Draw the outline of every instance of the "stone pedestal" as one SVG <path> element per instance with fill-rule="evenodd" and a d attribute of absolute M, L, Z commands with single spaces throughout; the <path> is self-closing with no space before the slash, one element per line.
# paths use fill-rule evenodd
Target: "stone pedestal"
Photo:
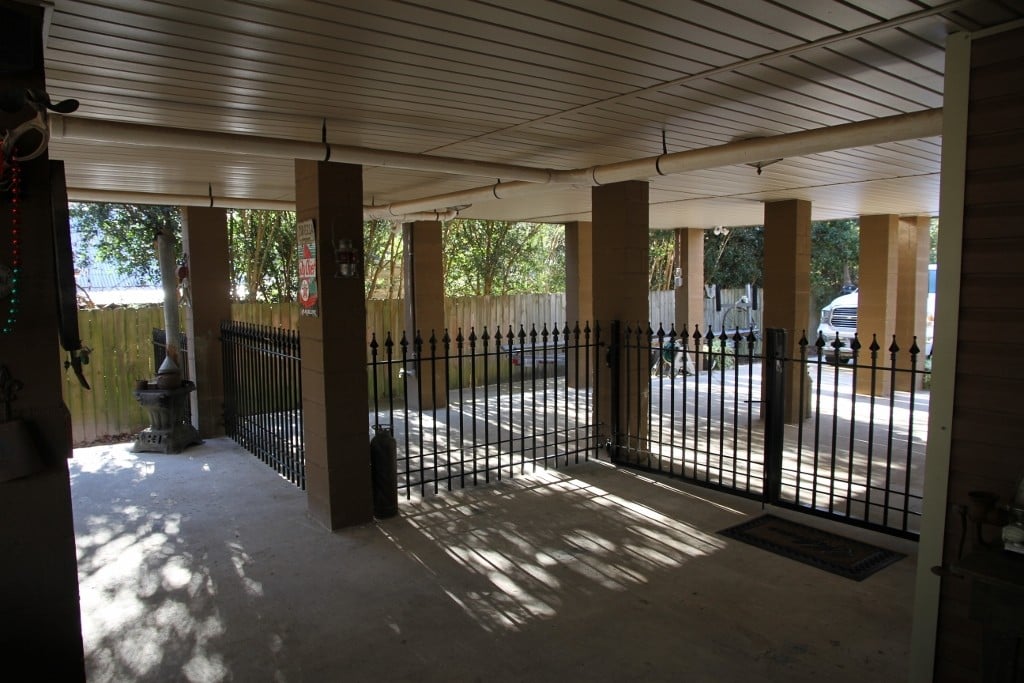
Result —
<path fill-rule="evenodd" d="M 195 384 L 187 380 L 179 387 L 172 389 L 149 388 L 136 390 L 133 394 L 149 415 L 151 426 L 138 434 L 132 449 L 135 452 L 179 453 L 189 446 L 202 442 L 198 432 L 189 421 L 188 405 L 187 401 L 189 393 L 195 390 Z"/>

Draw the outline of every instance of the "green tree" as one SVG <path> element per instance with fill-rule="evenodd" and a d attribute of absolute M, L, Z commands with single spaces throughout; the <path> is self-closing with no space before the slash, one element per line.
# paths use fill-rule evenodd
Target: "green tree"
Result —
<path fill-rule="evenodd" d="M 557 291 L 564 288 L 564 230 L 559 226 L 540 224 L 465 219 L 451 221 L 446 224 L 443 231 L 446 294 L 450 296 L 480 296 L 532 292 Z"/>
<path fill-rule="evenodd" d="M 248 209 L 228 211 L 229 248 L 231 256 L 231 281 L 241 288 L 243 300 L 284 301 L 294 301 L 296 293 L 295 279 L 297 252 L 294 212 Z"/>
<path fill-rule="evenodd" d="M 675 233 L 670 230 L 654 230 L 649 232 L 649 290 L 654 291 L 660 291 L 672 289 L 673 285 L 673 276 L 675 256 Z"/>
<path fill-rule="evenodd" d="M 375 220 L 364 223 L 364 283 L 367 299 L 387 299 L 400 298 L 403 294 L 403 268 L 404 246 L 401 226 L 386 220 Z"/>
<path fill-rule="evenodd" d="M 155 286 L 160 284 L 160 275 L 154 244 L 156 233 L 163 229 L 180 236 L 181 226 L 180 210 L 176 207 L 103 203 L 71 203 L 69 209 L 72 222 L 84 247 L 75 253 L 76 266 L 80 268 L 90 267 L 93 253 L 96 260 L 111 265 L 120 275 L 133 279 L 135 284 L 142 286 Z M 177 258 L 181 257 L 180 238 L 177 242 Z"/>
<path fill-rule="evenodd" d="M 719 228 L 705 231 L 704 250 L 704 275 L 706 284 L 714 284 L 723 288 L 743 287 L 747 284 L 761 285 L 763 281 L 762 277 L 764 245 L 763 226 L 735 228 Z"/>
<path fill-rule="evenodd" d="M 855 219 L 840 219 L 842 220 L 820 221 L 812 223 L 811 236 L 810 290 L 812 311 L 816 311 L 837 296 L 845 285 L 855 285 L 857 281 L 859 261 L 859 222 Z"/>
<path fill-rule="evenodd" d="M 158 285 L 160 279 L 153 239 L 157 231 L 165 229 L 177 236 L 176 257 L 181 260 L 181 215 L 178 207 L 101 203 L 72 203 L 69 209 L 82 247 L 76 251 L 76 266 L 89 267 L 91 259 L 111 265 L 120 274 L 130 278 L 138 285 Z M 289 301 L 295 298 L 295 276 L 296 244 L 294 213 L 262 210 L 230 210 L 227 215 L 231 258 L 230 269 L 232 283 L 244 287 L 245 298 L 253 300 Z"/>

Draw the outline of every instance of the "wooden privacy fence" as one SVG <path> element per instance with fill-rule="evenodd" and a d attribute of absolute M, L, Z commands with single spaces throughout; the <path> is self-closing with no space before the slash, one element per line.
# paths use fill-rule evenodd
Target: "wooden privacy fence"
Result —
<path fill-rule="evenodd" d="M 71 371 L 65 371 L 63 396 L 71 415 L 73 439 L 76 445 L 95 442 L 137 432 L 149 424 L 147 415 L 134 398 L 135 380 L 154 376 L 154 349 L 152 332 L 154 328 L 163 328 L 163 311 L 159 306 L 101 309 L 83 309 L 78 312 L 80 332 L 84 344 L 93 350 L 84 372 L 92 387 L 91 392 L 82 389 Z M 66 355 L 62 353 L 58 362 L 62 363 Z"/>
<path fill-rule="evenodd" d="M 71 373 L 65 372 L 64 399 L 71 413 L 74 443 L 79 445 L 117 438 L 136 433 L 148 425 L 148 417 L 134 399 L 134 381 L 155 375 L 152 331 L 163 327 L 162 308 L 153 306 L 79 310 L 79 324 L 83 341 L 92 351 L 90 364 L 84 369 L 93 391 L 82 390 Z M 518 325 L 554 325 L 574 327 L 575 321 L 566 321 L 564 293 L 479 297 L 462 297 L 445 299 L 445 312 L 451 336 L 461 327 L 467 336 L 473 326 L 479 335 L 485 326 L 493 333 L 499 326 L 505 334 L 510 324 L 518 333 Z M 299 314 L 296 303 L 232 303 L 232 318 L 237 321 L 297 330 Z M 367 345 L 374 331 L 382 344 L 388 331 L 397 336 L 394 341 L 398 343 L 405 326 L 402 300 L 372 300 L 367 302 L 365 328 Z M 745 312 L 736 310 L 734 303 L 747 292 L 743 290 L 723 290 L 720 295 L 721 309 L 716 309 L 716 299 L 705 298 L 705 318 L 718 332 L 724 319 L 726 327 L 745 327 Z M 667 329 L 674 317 L 674 293 L 651 291 L 649 319 L 655 331 L 660 324 Z M 760 299 L 754 312 L 754 325 L 760 329 Z"/>
<path fill-rule="evenodd" d="M 466 335 L 473 326 L 479 333 L 485 325 L 493 330 L 497 326 L 540 324 L 574 325 L 576 321 L 565 320 L 565 293 L 446 298 L 444 315 L 453 338 L 460 326 Z M 723 326 L 728 329 L 746 329 L 751 321 L 755 328 L 761 329 L 762 292 L 748 292 L 741 288 L 721 290 L 716 296 L 705 297 L 705 325 L 710 324 L 714 331 L 720 332 Z M 240 302 L 232 304 L 232 318 L 237 321 L 288 329 L 297 329 L 299 316 L 297 304 L 291 303 Z M 371 300 L 367 302 L 366 332 L 368 341 L 371 332 L 400 334 L 406 330 L 403 299 Z M 660 324 L 667 330 L 674 320 L 675 300 L 673 291 L 650 291 L 648 320 L 656 330 Z M 756 298 L 757 309 L 750 308 L 750 319 L 743 305 L 737 305 L 744 296 L 750 301 Z M 423 330 L 423 336 L 428 337 L 431 331 Z M 437 330 L 438 338 L 444 332 Z M 411 339 L 414 331 L 408 331 Z"/>

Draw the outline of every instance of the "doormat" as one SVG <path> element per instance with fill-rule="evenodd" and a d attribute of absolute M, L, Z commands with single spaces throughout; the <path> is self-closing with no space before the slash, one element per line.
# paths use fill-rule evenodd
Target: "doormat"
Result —
<path fill-rule="evenodd" d="M 904 554 L 885 549 L 770 515 L 765 515 L 718 532 L 720 534 L 856 581 L 861 581 L 881 569 L 903 558 Z"/>

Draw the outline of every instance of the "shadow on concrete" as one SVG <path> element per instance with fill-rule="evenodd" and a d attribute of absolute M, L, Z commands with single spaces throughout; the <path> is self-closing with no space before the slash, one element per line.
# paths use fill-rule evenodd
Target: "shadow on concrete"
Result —
<path fill-rule="evenodd" d="M 834 682 L 905 679 L 914 567 L 912 559 L 895 564 L 859 584 L 720 537 L 715 532 L 761 512 L 755 504 L 652 476 L 641 476 L 596 462 L 404 503 L 398 518 L 330 533 L 307 518 L 304 494 L 230 441 L 217 438 L 179 455 L 131 454 L 125 444 L 78 450 L 72 464 L 72 492 L 78 543 L 84 633 L 89 681 L 522 681 L 829 680 Z"/>

